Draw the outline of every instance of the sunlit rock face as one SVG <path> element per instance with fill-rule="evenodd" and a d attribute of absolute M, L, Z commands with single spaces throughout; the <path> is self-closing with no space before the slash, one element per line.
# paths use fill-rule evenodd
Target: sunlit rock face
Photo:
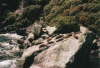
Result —
<path fill-rule="evenodd" d="M 49 34 L 51 35 L 55 32 L 57 28 L 56 27 L 52 27 L 48 26 L 45 28 L 47 29 Z"/>
<path fill-rule="evenodd" d="M 0 68 L 16 68 L 15 62 L 17 61 L 15 60 L 6 60 L 1 62 L 0 63 Z"/>
<path fill-rule="evenodd" d="M 34 68 L 36 66 L 38 68 L 65 68 L 67 63 L 69 63 L 71 59 L 80 48 L 83 43 L 83 41 L 80 42 L 80 40 L 75 38 L 71 36 L 71 37 L 68 38 L 63 40 L 63 41 L 58 42 L 53 45 L 55 46 L 52 46 L 48 49 L 44 51 L 38 55 L 34 58 L 34 62 L 32 66 L 29 68 Z"/>
<path fill-rule="evenodd" d="M 34 46 L 30 47 L 25 50 L 24 50 L 23 54 L 21 58 L 24 59 L 25 59 L 30 56 L 35 52 L 39 50 L 39 46 Z"/>
<path fill-rule="evenodd" d="M 0 68 L 23 68 L 23 66 L 24 60 L 21 60 L 17 58 L 18 59 L 7 60 L 1 61 L 0 64 Z"/>
<path fill-rule="evenodd" d="M 82 34 L 85 34 L 90 31 L 89 30 L 88 28 L 84 26 L 80 26 L 80 32 L 82 32 Z"/>

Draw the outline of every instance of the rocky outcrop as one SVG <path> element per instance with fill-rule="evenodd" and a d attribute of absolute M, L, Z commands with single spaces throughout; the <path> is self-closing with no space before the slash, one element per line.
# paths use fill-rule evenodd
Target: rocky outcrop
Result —
<path fill-rule="evenodd" d="M 26 47 L 30 43 L 24 45 L 24 43 L 27 39 L 33 38 L 33 35 L 24 39 L 19 37 L 22 37 L 20 36 L 17 37 L 17 36 L 15 33 L 13 37 L 13 35 L 4 34 L 3 36 L 8 36 L 9 40 L 9 42 L 1 42 L 0 49 L 0 56 L 1 60 L 0 64 L 2 67 L 3 68 L 7 67 L 8 68 L 72 68 L 76 67 L 83 68 L 87 68 L 86 66 L 88 63 L 88 67 L 92 67 L 89 65 L 92 64 L 96 67 L 98 68 L 100 63 L 95 60 L 99 60 L 99 52 L 98 54 L 99 48 L 99 39 L 97 36 L 97 40 L 95 34 L 93 33 L 87 28 L 83 26 L 80 27 L 80 32 L 75 32 L 63 34 L 53 35 L 51 35 L 47 37 L 43 38 L 41 37 L 33 40 L 33 42 L 30 42 L 31 44 L 31 46 Z M 21 40 L 23 41 L 22 43 L 18 43 L 17 41 L 19 40 L 21 42 Z M 20 46 L 21 46 L 25 47 L 27 48 L 20 48 Z M 16 38 L 15 36 L 16 35 Z M 81 63 L 78 63 L 79 62 Z M 77 63 L 79 64 L 76 64 Z"/>
<path fill-rule="evenodd" d="M 51 47 L 48 49 L 42 52 L 34 58 L 34 62 L 30 68 L 34 68 L 34 66 L 36 66 L 40 68 L 65 68 L 67 63 L 68 63 L 72 60 L 71 59 L 80 48 L 82 44 L 84 41 L 80 42 L 80 40 L 78 39 L 73 38 L 75 37 L 70 37 L 54 44 L 52 45 L 54 46 L 50 45 Z"/>
<path fill-rule="evenodd" d="M 79 32 L 79 33 L 64 34 L 58 35 L 54 37 L 45 39 L 46 40 L 42 40 L 45 42 L 42 42 L 33 46 L 28 48 L 24 51 L 22 56 L 21 59 L 25 60 L 24 67 L 25 68 L 30 68 L 28 67 L 33 68 L 37 68 L 35 67 L 40 68 L 65 68 L 68 63 L 73 61 L 73 58 L 74 56 L 82 46 L 82 45 L 85 41 L 85 35 L 83 35 L 83 34 Z M 29 63 L 31 64 L 28 64 Z"/>

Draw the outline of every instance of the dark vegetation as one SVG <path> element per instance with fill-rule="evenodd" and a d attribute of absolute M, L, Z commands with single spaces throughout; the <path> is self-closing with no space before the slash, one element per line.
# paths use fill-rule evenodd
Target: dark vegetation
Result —
<path fill-rule="evenodd" d="M 57 26 L 60 30 L 57 31 L 61 31 L 62 28 L 64 32 L 61 33 L 63 33 L 68 31 L 68 32 L 72 31 L 76 31 L 76 28 L 77 30 L 79 24 L 83 24 L 88 27 L 92 30 L 99 35 L 100 35 L 100 10 L 99 12 L 100 8 L 100 1 L 98 0 L 21 0 L 23 1 L 19 0 L 0 0 L 0 25 L 1 23 L 0 28 L 0 32 L 21 32 L 25 31 L 26 27 L 27 27 L 32 24 L 36 21 L 40 21 L 41 18 L 43 20 L 45 24 L 52 26 Z M 24 9 L 21 9 L 20 6 L 23 6 Z M 20 12 L 15 12 L 19 10 L 20 10 Z M 21 5 L 22 1 L 24 4 Z M 70 25 L 73 27 L 72 29 L 70 26 Z"/>

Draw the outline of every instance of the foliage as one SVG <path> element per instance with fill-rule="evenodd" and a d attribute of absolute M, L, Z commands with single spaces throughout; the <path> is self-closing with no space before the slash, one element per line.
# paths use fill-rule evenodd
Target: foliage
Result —
<path fill-rule="evenodd" d="M 13 12 L 8 13 L 7 18 L 5 20 L 5 24 L 4 22 L 3 26 L 0 26 L 4 28 L 1 29 L 1 32 L 5 32 L 8 31 L 6 32 L 13 31 L 11 32 L 16 31 L 22 29 L 29 26 L 30 25 L 34 22 L 34 20 L 38 19 L 40 14 L 38 13 L 41 13 L 40 6 L 36 5 L 33 5 L 26 7 L 22 13 L 22 14 L 17 13 Z"/>
<path fill-rule="evenodd" d="M 16 9 L 17 11 L 18 9 L 18 5 L 20 1 L 18 0 L 17 5 L 17 6 L 11 6 L 14 7 L 14 8 L 12 12 L 11 11 L 9 7 L 9 11 L 4 11 L 8 14 L 3 15 L 1 19 L 2 20 L 7 19 L 7 20 L 6 24 L 1 27 L 4 27 L 3 30 L 6 28 L 10 30 L 10 31 L 14 30 L 15 31 L 20 29 L 21 28 L 25 28 L 32 24 L 36 21 L 39 21 L 41 17 L 42 18 L 44 18 L 41 20 L 45 21 L 45 23 L 51 26 L 55 26 L 60 29 L 61 28 L 65 25 L 68 25 L 65 27 L 72 27 L 71 25 L 76 26 L 72 28 L 72 31 L 76 31 L 77 30 L 73 30 L 74 29 L 77 27 L 77 28 L 80 27 L 76 25 L 82 24 L 88 27 L 92 30 L 97 33 L 100 33 L 100 23 L 99 25 L 100 21 L 100 0 L 25 0 L 25 4 L 26 3 L 23 11 L 22 14 L 16 13 Z M 11 5 L 13 5 L 12 2 Z M 66 30 L 65 28 L 63 29 Z M 69 30 L 68 28 L 67 30 Z M 59 29 L 58 31 L 60 31 Z M 12 28 L 14 29 L 11 29 Z"/>
<path fill-rule="evenodd" d="M 99 21 L 100 20 L 100 1 L 99 0 L 64 0 L 62 1 L 62 0 L 56 0 L 56 2 L 52 0 L 49 3 L 49 4 L 48 4 L 44 7 L 44 10 L 45 12 L 44 13 L 47 13 L 44 16 L 45 17 L 45 20 L 48 23 L 48 25 L 50 25 L 50 26 L 57 26 L 58 27 L 59 26 L 59 28 L 62 28 L 63 27 L 63 25 L 66 25 L 65 23 L 67 23 L 69 25 L 70 28 L 72 24 L 74 25 L 74 24 L 76 24 L 75 26 L 78 27 L 77 25 L 82 24 L 86 26 L 89 27 L 89 29 L 97 33 L 100 33 L 100 25 L 99 25 L 100 22 Z M 74 17 L 74 20 L 73 20 L 73 17 Z M 97 22 L 98 22 L 98 25 L 97 25 Z M 60 4 L 58 4 L 60 2 Z M 70 22 L 69 20 L 71 20 Z M 72 22 L 74 22 L 73 24 Z M 61 24 L 62 26 L 60 26 Z M 65 26 L 68 27 L 68 26 Z M 63 25 L 62 24 L 63 23 Z M 68 19 L 69 18 L 69 19 Z M 71 25 L 70 25 L 71 24 Z M 65 29 L 66 30 L 66 29 Z M 68 29 L 67 29 L 68 30 Z M 60 31 L 60 30 L 59 31 Z M 73 30 L 72 30 L 73 31 Z"/>

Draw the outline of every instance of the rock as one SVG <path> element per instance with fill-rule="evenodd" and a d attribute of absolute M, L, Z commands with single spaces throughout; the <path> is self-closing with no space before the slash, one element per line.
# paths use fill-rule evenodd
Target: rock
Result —
<path fill-rule="evenodd" d="M 24 51 L 21 58 L 25 59 L 26 58 L 30 56 L 35 52 L 39 50 L 39 46 L 33 46 L 31 47 L 30 47 L 25 50 Z"/>
<path fill-rule="evenodd" d="M 20 57 L 21 51 L 20 53 L 19 44 L 15 43 L 17 44 L 13 43 L 5 42 L 1 42 L 0 45 L 0 61 L 3 60 L 7 60 L 12 58 L 12 59 L 16 57 L 16 58 L 19 57 Z"/>
<path fill-rule="evenodd" d="M 35 40 L 34 39 L 34 34 L 33 33 L 29 33 L 28 36 L 24 42 L 24 44 L 28 44 L 31 43 L 30 40 L 31 39 Z"/>
<path fill-rule="evenodd" d="M 47 46 L 48 45 L 48 41 L 46 40 L 44 40 L 40 45 L 40 47 Z"/>
<path fill-rule="evenodd" d="M 10 44 L 7 42 L 3 42 L 5 43 L 1 43 L 0 48 L 2 47 L 3 48 L 6 50 L 10 50 L 15 47 L 17 47 L 17 45 Z"/>
<path fill-rule="evenodd" d="M 81 25 L 80 28 L 80 32 L 82 32 L 82 34 L 85 34 L 89 32 L 89 29 L 86 27 Z"/>
<path fill-rule="evenodd" d="M 43 38 L 39 38 L 39 39 L 33 41 L 32 44 L 37 45 L 37 44 L 41 44 L 44 39 Z"/>
<path fill-rule="evenodd" d="M 52 46 L 48 49 L 42 52 L 34 58 L 34 62 L 30 68 L 35 68 L 33 67 L 42 68 L 65 68 L 67 63 L 71 61 L 70 60 L 76 53 L 80 48 L 81 46 L 84 42 L 85 41 L 81 42 L 80 43 L 79 39 L 75 39 L 74 37 L 70 37 L 66 39 L 58 42 L 53 46 Z"/>
<path fill-rule="evenodd" d="M 63 34 L 60 34 L 56 36 L 56 39 L 60 38 L 64 36 Z"/>
<path fill-rule="evenodd" d="M 28 36 L 28 40 L 30 38 L 34 38 L 34 34 L 33 33 L 29 33 Z"/>
<path fill-rule="evenodd" d="M 50 35 L 51 35 L 55 32 L 57 28 L 55 26 L 53 27 L 47 26 L 46 28 L 49 34 Z"/>
<path fill-rule="evenodd" d="M 49 37 L 49 35 L 48 34 L 44 34 L 40 36 L 44 39 L 45 39 Z"/>
<path fill-rule="evenodd" d="M 30 68 L 42 68 L 38 66 L 33 65 L 35 66 L 31 66 Z"/>
<path fill-rule="evenodd" d="M 34 36 L 34 38 L 37 38 L 40 34 L 42 26 L 41 24 L 35 23 L 34 24 L 29 27 L 28 27 L 26 31 L 28 32 L 26 33 L 32 33 Z"/>
<path fill-rule="evenodd" d="M 8 42 L 10 40 L 12 39 L 8 39 L 10 38 L 4 36 L 0 36 L 0 42 Z"/>
<path fill-rule="evenodd" d="M 44 39 L 48 38 L 49 37 L 48 30 L 46 28 L 43 28 L 42 27 L 41 32 L 40 36 Z"/>
<path fill-rule="evenodd" d="M 23 12 L 23 10 L 17 9 L 15 12 L 15 14 L 21 15 Z"/>
<path fill-rule="evenodd" d="M 17 61 L 15 60 L 6 60 L 1 62 L 0 63 L 0 68 L 16 68 L 15 62 Z"/>
<path fill-rule="evenodd" d="M 12 39 L 17 39 L 17 40 L 23 37 L 23 36 L 18 35 L 15 33 L 13 34 L 7 33 L 5 34 L 0 34 L 0 36 L 4 36 L 9 38 Z"/>
<path fill-rule="evenodd" d="M 20 39 L 18 40 L 17 41 L 18 44 L 23 44 L 24 42 L 24 40 L 22 39 Z"/>
<path fill-rule="evenodd" d="M 24 61 L 25 60 L 21 59 L 16 58 L 18 59 L 9 60 L 5 60 L 0 62 L 0 68 L 23 68 Z"/>

